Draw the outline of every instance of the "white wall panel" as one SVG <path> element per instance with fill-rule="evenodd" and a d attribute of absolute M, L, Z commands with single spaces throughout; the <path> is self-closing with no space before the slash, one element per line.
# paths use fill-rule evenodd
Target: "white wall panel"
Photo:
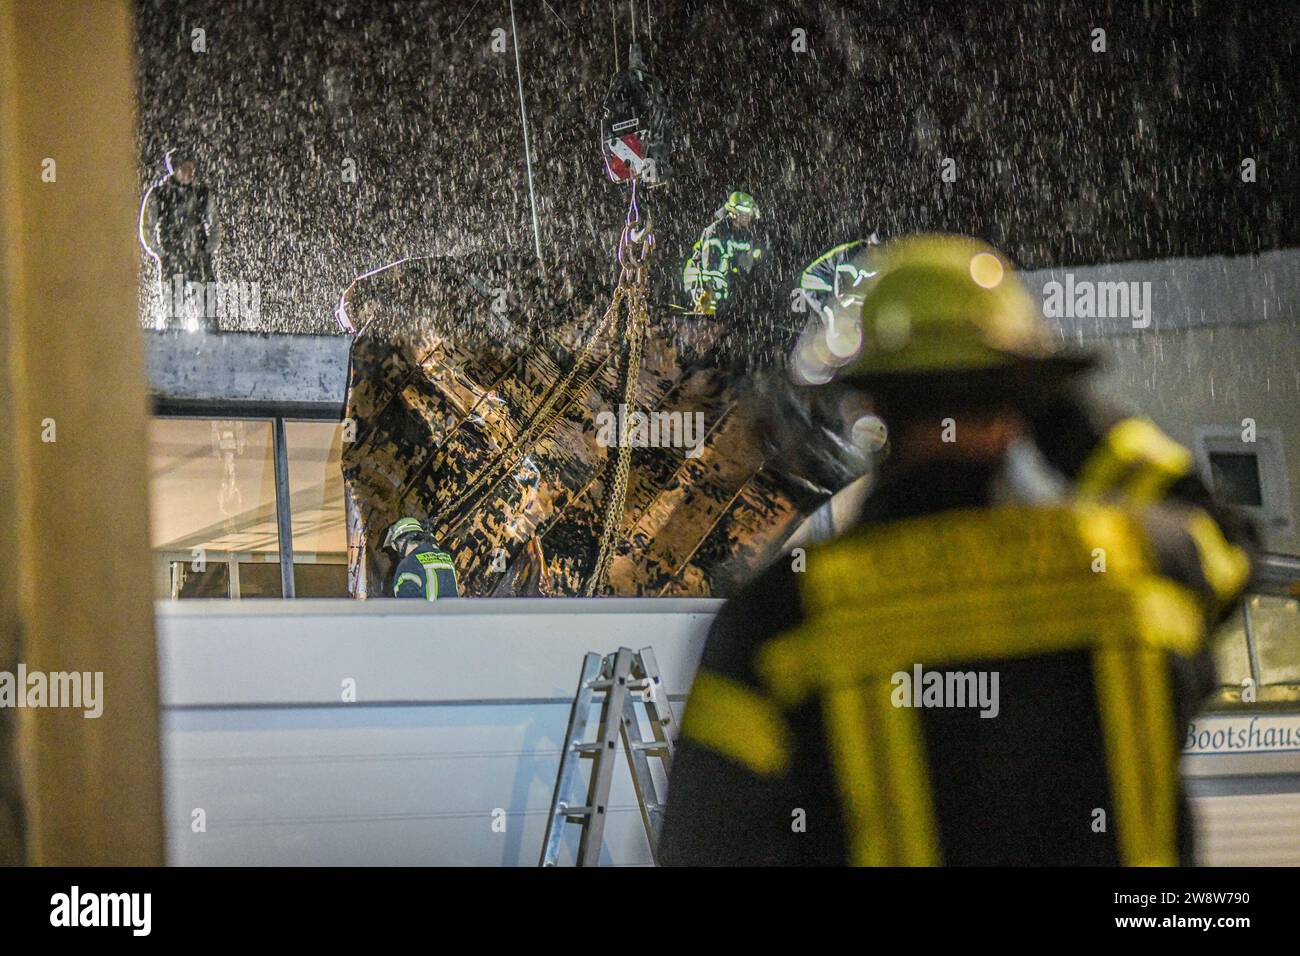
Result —
<path fill-rule="evenodd" d="M 678 716 L 717 601 L 600 601 L 594 614 L 579 612 L 591 602 L 467 600 L 437 604 L 392 601 L 192 602 L 160 604 L 169 859 L 179 865 L 536 865 L 569 711 L 584 652 L 653 645 Z M 650 859 L 626 764 L 619 755 L 605 836 L 605 863 L 644 866 Z M 346 676 L 357 680 L 358 702 L 342 703 L 340 683 Z M 578 839 L 572 826 L 563 863 L 571 863 Z M 206 832 L 193 832 L 194 810 L 204 810 Z M 496 810 L 505 810 L 505 832 L 492 829 Z"/>
<path fill-rule="evenodd" d="M 584 600 L 423 602 L 345 601 L 168 602 L 159 604 L 168 859 L 177 865 L 536 865 L 573 691 L 584 652 L 653 645 L 679 719 L 717 600 Z M 1293 752 L 1201 753 L 1184 759 L 1205 862 L 1212 864 L 1300 864 L 1300 754 Z M 646 865 L 650 859 L 625 761 L 619 756 L 603 853 L 607 865 Z M 357 680 L 358 702 L 343 703 L 339 683 L 347 676 Z M 571 827 L 563 864 L 576 853 L 576 828 Z M 194 832 L 194 810 L 204 811 L 206 832 Z M 496 810 L 505 811 L 505 832 L 492 829 Z"/>

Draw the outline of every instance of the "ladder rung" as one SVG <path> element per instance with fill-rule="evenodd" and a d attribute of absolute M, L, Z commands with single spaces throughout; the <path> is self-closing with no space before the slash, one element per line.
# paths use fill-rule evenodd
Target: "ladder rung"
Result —
<path fill-rule="evenodd" d="M 664 743 L 657 741 L 644 741 L 633 744 L 633 749 L 657 755 L 664 755 L 668 754 L 669 750 L 668 746 Z"/>

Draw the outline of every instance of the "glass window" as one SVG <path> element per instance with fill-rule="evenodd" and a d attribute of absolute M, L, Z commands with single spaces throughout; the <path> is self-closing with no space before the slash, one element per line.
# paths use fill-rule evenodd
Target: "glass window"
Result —
<path fill-rule="evenodd" d="M 151 474 L 152 542 L 155 558 L 155 595 L 159 597 L 281 597 L 273 426 L 269 420 L 158 417 L 151 422 Z M 285 421 L 296 596 L 301 597 L 347 597 L 347 555 L 340 451 L 343 429 L 338 422 Z"/>
<path fill-rule="evenodd" d="M 1209 457 L 1213 489 L 1217 497 L 1228 503 L 1258 507 L 1262 504 L 1262 490 L 1257 456 L 1252 454 L 1217 452 L 1210 452 Z"/>
<path fill-rule="evenodd" d="M 337 422 L 289 421 L 285 424 L 292 517 L 292 536 L 296 562 L 299 555 L 312 556 L 319 560 L 336 559 L 346 563 L 346 538 L 341 457 L 342 424 Z"/>
<path fill-rule="evenodd" d="M 1243 608 L 1216 634 L 1213 646 L 1216 668 L 1220 685 L 1230 690 L 1234 699 L 1246 680 L 1252 676 L 1251 653 L 1252 641 L 1260 688 L 1300 685 L 1300 602 L 1292 598 L 1264 595 L 1250 595 L 1245 600 Z M 1262 703 L 1272 698 L 1266 692 L 1259 697 Z"/>
<path fill-rule="evenodd" d="M 245 419 L 229 420 L 177 418 L 154 418 L 150 425 L 150 467 L 151 541 L 155 559 L 155 593 L 157 597 L 202 596 L 226 596 L 234 590 L 228 563 L 252 560 L 277 560 L 278 550 L 272 428 L 270 421 Z"/>
<path fill-rule="evenodd" d="M 287 421 L 285 425 L 290 493 L 296 593 L 297 597 L 347 596 L 347 550 L 341 458 L 342 422 Z"/>
<path fill-rule="evenodd" d="M 1261 595 L 1248 598 L 1247 607 L 1259 656 L 1262 683 L 1266 685 L 1277 684 L 1300 684 L 1300 601 L 1282 597 Z"/>

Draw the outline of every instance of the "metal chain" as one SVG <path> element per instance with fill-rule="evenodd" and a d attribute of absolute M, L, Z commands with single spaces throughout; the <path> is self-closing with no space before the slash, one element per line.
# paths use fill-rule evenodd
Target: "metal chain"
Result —
<path fill-rule="evenodd" d="M 593 596 L 603 584 L 612 558 L 614 539 L 625 513 L 627 488 L 630 474 L 631 448 L 627 434 L 627 422 L 633 408 L 648 315 L 644 284 L 633 288 L 629 301 L 629 313 L 627 326 L 628 354 L 625 385 L 622 398 L 625 414 L 620 424 L 618 453 L 613 483 L 605 512 L 599 554 L 586 590 L 587 596 Z"/>
<path fill-rule="evenodd" d="M 535 414 L 505 450 L 479 472 L 455 501 L 440 509 L 431 526 L 437 528 L 446 516 L 456 514 L 490 481 L 517 467 L 520 460 L 542 440 L 581 392 L 599 375 L 599 362 L 575 389 L 572 383 L 589 363 L 598 343 L 617 330 L 625 301 L 628 315 L 626 327 L 627 357 L 623 395 L 624 408 L 633 408 L 648 320 L 647 273 L 646 264 L 655 244 L 649 220 L 642 226 L 637 198 L 636 179 L 632 180 L 628 215 L 616 251 L 621 273 L 608 309 L 582 347 L 569 371 L 550 389 Z M 632 452 L 626 436 L 627 413 L 618 435 L 619 445 L 613 483 L 604 516 L 599 554 L 585 593 L 591 597 L 603 583 L 612 557 L 614 540 L 625 511 Z M 468 514 L 449 526 L 448 532 L 454 531 L 468 518 Z"/>
<path fill-rule="evenodd" d="M 648 319 L 647 278 L 646 263 L 654 247 L 654 238 L 649 221 L 642 228 L 636 194 L 637 181 L 633 178 L 628 215 L 619 241 L 618 258 L 621 269 L 619 284 L 615 291 L 615 307 L 623 297 L 628 302 L 628 316 L 626 328 L 627 360 L 622 400 L 624 414 L 620 422 L 618 439 L 619 445 L 614 477 L 605 511 L 598 556 L 586 589 L 586 596 L 592 596 L 603 587 L 613 555 L 614 539 L 624 516 L 631 461 L 631 448 L 626 430 L 635 402 L 635 395 Z"/>

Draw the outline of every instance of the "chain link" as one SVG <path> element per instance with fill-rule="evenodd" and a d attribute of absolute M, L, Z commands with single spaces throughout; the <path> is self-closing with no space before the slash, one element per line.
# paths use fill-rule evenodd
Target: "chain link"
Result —
<path fill-rule="evenodd" d="M 624 414 L 621 418 L 618 437 L 619 445 L 614 478 L 605 512 L 599 554 L 586 589 L 587 596 L 593 596 L 604 584 L 612 558 L 614 539 L 625 513 L 627 488 L 630 474 L 631 448 L 627 433 L 627 424 L 633 410 L 648 316 L 644 268 L 637 268 L 638 284 L 625 291 L 628 301 L 627 341 L 628 346 L 623 397 Z"/>
<path fill-rule="evenodd" d="M 628 316 L 626 326 L 627 357 L 618 440 L 618 450 L 614 476 L 605 511 L 597 559 L 586 587 L 586 596 L 593 596 L 604 587 L 613 555 L 614 540 L 624 517 L 631 462 L 631 449 L 626 429 L 635 404 L 635 392 L 639 376 L 643 345 L 648 323 L 647 262 L 654 248 L 654 237 L 649 216 L 643 227 L 637 197 L 637 179 L 633 178 L 630 184 L 629 208 L 617 249 L 620 277 L 611 308 L 617 308 L 621 299 L 626 299 Z"/>

